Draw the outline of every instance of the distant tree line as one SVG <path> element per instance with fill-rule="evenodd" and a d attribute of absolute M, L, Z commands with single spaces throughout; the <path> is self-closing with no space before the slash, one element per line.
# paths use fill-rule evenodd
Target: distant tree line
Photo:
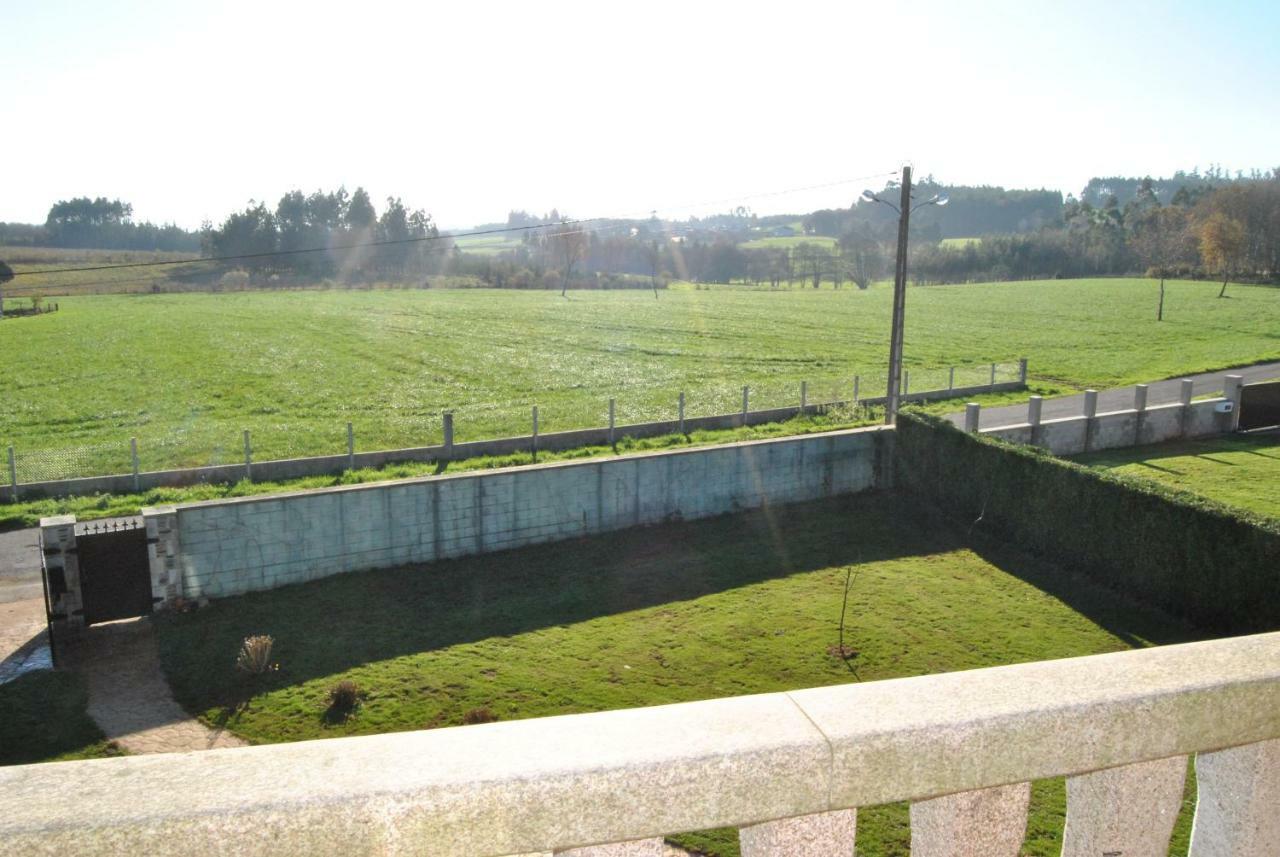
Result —
<path fill-rule="evenodd" d="M 1061 192 L 1045 190 L 1009 190 L 999 187 L 946 186 L 929 177 L 913 187 L 913 196 L 920 201 L 944 192 L 949 198 L 946 208 L 928 207 L 919 209 L 912 219 L 912 237 L 922 241 L 935 241 L 950 237 L 967 237 L 1032 231 L 1061 220 L 1064 201 Z M 891 240 L 896 231 L 897 213 L 882 203 L 860 199 L 847 209 L 829 209 L 816 211 L 803 218 L 804 233 L 838 238 L 853 232 L 879 240 Z M 890 184 L 879 194 L 881 198 L 895 205 L 899 203 L 897 186 Z"/>
<path fill-rule="evenodd" d="M 80 198 L 55 202 L 44 225 L 0 224 L 0 244 L 186 251 L 209 257 L 248 257 L 212 267 L 194 266 L 173 273 L 197 286 L 220 276 L 237 276 L 236 287 L 335 279 L 350 282 L 388 281 L 423 284 L 436 274 L 500 288 L 662 288 L 672 279 L 712 283 L 867 285 L 892 271 L 898 217 L 891 207 L 861 198 L 846 209 L 819 210 L 806 215 L 757 216 L 745 207 L 679 222 L 649 218 L 581 223 L 555 209 L 541 215 L 513 209 L 503 222 L 481 228 L 513 230 L 506 250 L 494 253 L 467 252 L 439 231 L 427 212 L 406 206 L 399 197 L 388 197 L 379 212 L 363 187 L 352 191 L 288 191 L 273 205 L 256 201 L 195 233 L 132 220 L 132 206 L 119 200 Z M 1078 197 L 1052 191 L 942 185 L 930 176 L 913 188 L 917 202 L 945 192 L 948 206 L 923 206 L 912 215 L 910 274 L 917 284 L 1150 273 L 1155 276 L 1206 276 L 1262 280 L 1280 280 L 1280 170 L 1234 174 L 1215 167 L 1163 179 L 1093 178 Z M 982 240 L 954 247 L 940 239 L 980 236 Z M 879 195 L 896 205 L 899 190 L 891 183 Z M 759 238 L 794 236 L 772 246 Z"/>
<path fill-rule="evenodd" d="M 1122 205 L 1114 194 L 1097 207 L 1087 200 L 1068 199 L 1061 222 L 1031 233 L 988 237 L 962 247 L 926 242 L 914 243 L 909 269 L 914 282 L 931 283 L 1073 277 L 1143 273 L 1162 278 L 1171 276 L 1231 278 L 1264 281 L 1280 281 L 1280 171 L 1219 186 L 1200 185 L 1178 188 L 1163 205 L 1154 180 L 1139 180 L 1136 192 Z"/>
<path fill-rule="evenodd" d="M 407 208 L 399 197 L 388 197 L 380 215 L 365 190 L 359 187 L 349 194 L 344 187 L 332 192 L 317 191 L 308 195 L 297 189 L 284 194 L 273 208 L 253 200 L 241 211 L 230 214 L 220 225 L 205 224 L 200 237 L 202 254 L 211 257 L 244 256 L 233 265 L 248 272 L 359 280 L 412 277 L 440 272 L 449 242 L 424 210 Z"/>
<path fill-rule="evenodd" d="M 43 225 L 10 223 L 0 224 L 0 246 L 35 246 L 153 251 L 196 252 L 200 246 L 199 233 L 184 230 L 173 224 L 158 225 L 150 222 L 134 222 L 132 205 L 117 199 L 79 197 L 54 203 Z"/>

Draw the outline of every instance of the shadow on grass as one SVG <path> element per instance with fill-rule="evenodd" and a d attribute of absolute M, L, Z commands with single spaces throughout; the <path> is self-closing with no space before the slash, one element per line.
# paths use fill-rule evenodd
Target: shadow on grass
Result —
<path fill-rule="evenodd" d="M 1087 466 L 1112 468 L 1130 464 L 1138 464 L 1158 470 L 1174 473 L 1179 472 L 1153 463 L 1170 458 L 1194 457 L 1199 460 L 1236 467 L 1239 463 L 1212 457 L 1225 453 L 1237 453 L 1257 455 L 1268 458 L 1280 457 L 1280 435 L 1244 435 L 1236 434 L 1215 436 L 1198 439 L 1166 441 L 1162 443 L 1108 450 L 1071 457 L 1073 461 Z"/>
<path fill-rule="evenodd" d="M 336 576 L 305 584 L 221 600 L 194 614 L 156 616 L 161 657 L 179 703 L 196 712 L 221 707 L 230 723 L 253 692 L 265 692 L 396 657 L 679 602 L 801 572 L 946 552 L 966 547 L 964 530 L 928 515 L 898 494 L 875 492 L 728 516 L 617 532 L 584 539 L 422 565 Z M 1193 638 L 1194 632 L 1170 633 L 1179 624 L 1053 565 L 993 543 L 974 547 L 992 564 L 1035 585 L 1131 644 L 1164 643 Z M 250 689 L 226 665 L 246 635 L 273 634 L 281 668 Z"/>
<path fill-rule="evenodd" d="M 120 755 L 118 748 L 106 742 L 103 733 L 87 714 L 88 691 L 81 677 L 67 672 L 37 671 L 22 676 L 0 686 L 0 765 L 23 764 L 66 759 L 95 758 Z"/>

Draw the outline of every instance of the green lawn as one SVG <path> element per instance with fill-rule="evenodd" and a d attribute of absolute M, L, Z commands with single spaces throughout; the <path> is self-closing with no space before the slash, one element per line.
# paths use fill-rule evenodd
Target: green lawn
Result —
<path fill-rule="evenodd" d="M 174 261 L 198 256 L 198 252 L 175 252 L 0 246 L 0 260 L 6 261 L 14 271 L 23 274 L 3 286 L 5 299 L 19 299 L 16 305 L 27 306 L 26 298 L 37 295 L 47 298 L 49 303 L 62 302 L 64 294 L 142 293 L 157 288 L 173 287 L 174 278 L 197 273 L 206 274 L 212 266 L 209 262 L 188 265 L 123 268 L 85 272 L 81 274 L 55 274 L 43 275 L 38 272 L 56 269 Z"/>
<path fill-rule="evenodd" d="M 1273 433 L 1264 435 L 1231 435 L 1104 451 L 1077 457 L 1076 461 L 1089 466 L 1159 481 L 1223 503 L 1280 519 L 1280 434 Z"/>
<path fill-rule="evenodd" d="M 467 236 L 455 238 L 454 243 L 461 251 L 483 255 L 495 255 L 501 252 L 520 248 L 522 244 L 521 236 L 526 233 L 517 232 L 505 234 L 498 233 L 487 235 Z"/>
<path fill-rule="evenodd" d="M 128 438 L 136 435 L 143 469 L 241 461 L 243 428 L 251 430 L 257 459 L 345 451 L 345 423 L 353 422 L 359 450 L 438 443 L 441 411 L 455 409 L 458 440 L 526 433 L 535 403 L 543 432 L 605 423 L 609 397 L 616 398 L 619 423 L 674 417 L 677 393 L 686 391 L 690 416 L 740 409 L 742 385 L 750 385 L 753 408 L 793 404 L 807 380 L 811 401 L 848 394 L 853 374 L 862 375 L 864 396 L 881 392 L 890 310 L 890 289 L 878 284 L 870 289 L 763 291 L 717 287 L 651 293 L 626 291 L 559 293 L 482 290 L 348 291 L 87 296 L 62 299 L 61 313 L 0 322 L 0 446 L 15 445 L 22 481 L 74 473 L 128 471 Z M 1169 283 L 1163 324 L 1154 321 L 1156 287 L 1151 281 L 1112 279 L 913 288 L 907 302 L 906 352 L 913 390 L 945 383 L 948 364 L 971 367 L 958 384 L 984 378 L 984 363 L 1030 357 L 1033 377 L 1065 387 L 1109 386 L 1280 357 L 1280 290 L 1239 286 L 1220 300 L 1212 283 Z"/>
<path fill-rule="evenodd" d="M 961 249 L 967 246 L 981 244 L 983 238 L 977 237 L 953 237 L 943 239 L 939 242 L 941 246 L 953 249 Z"/>
<path fill-rule="evenodd" d="M 604 537 L 404 569 L 340 576 L 305 585 L 219 601 L 194 614 L 157 616 L 161 659 L 178 700 L 190 710 L 256 743 L 458 725 L 469 711 L 482 707 L 508 719 L 666 703 L 1087 654 L 1192 639 L 1196 630 L 1099 587 L 1066 569 L 1050 566 L 1004 547 L 964 545 L 963 534 L 938 521 L 917 521 L 913 507 L 892 495 L 871 494 L 716 519 L 615 533 Z M 861 811 L 860 855 L 904 854 L 909 836 L 904 805 Z M 1037 785 L 1028 849 L 1034 855 L 1056 854 L 1064 806 L 1061 780 Z M 263 633 L 274 635 L 280 668 L 255 687 L 238 678 L 231 664 L 243 637 Z M 368 694 L 353 718 L 339 723 L 326 714 L 325 692 L 346 677 Z M 836 644 L 846 575 L 852 573 L 845 641 L 859 652 L 848 665 L 827 651 Z M 712 854 L 737 855 L 735 833 L 715 830 L 695 837 Z"/>
<path fill-rule="evenodd" d="M 740 246 L 744 249 L 791 249 L 803 244 L 808 244 L 828 248 L 834 248 L 838 242 L 836 238 L 816 235 L 797 235 L 793 236 L 772 236 L 754 239 L 744 242 Z"/>
<path fill-rule="evenodd" d="M 26 674 L 11 682 L 0 685 L 0 765 L 6 765 L 105 757 L 121 754 L 115 746 L 106 742 L 103 734 L 86 713 L 87 692 L 81 677 L 66 672 L 41 671 Z"/>

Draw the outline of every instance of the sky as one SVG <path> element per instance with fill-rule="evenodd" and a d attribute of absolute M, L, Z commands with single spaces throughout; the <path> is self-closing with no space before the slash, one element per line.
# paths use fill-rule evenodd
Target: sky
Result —
<path fill-rule="evenodd" d="M 0 133 L 0 221 L 43 222 L 53 201 L 76 196 L 118 197 L 134 204 L 135 219 L 198 227 L 258 199 L 273 203 L 289 190 L 364 186 L 379 206 L 392 194 L 449 228 L 503 220 L 510 209 L 557 210 L 575 217 L 704 215 L 742 205 L 761 214 L 843 206 L 905 164 L 947 183 L 1080 190 L 1092 175 L 1163 175 L 1216 163 L 1232 169 L 1280 167 L 1280 4 L 1272 2 L 1035 2 L 585 3 L 267 2 L 80 2 L 0 0 L 0 90 L 6 110 Z"/>

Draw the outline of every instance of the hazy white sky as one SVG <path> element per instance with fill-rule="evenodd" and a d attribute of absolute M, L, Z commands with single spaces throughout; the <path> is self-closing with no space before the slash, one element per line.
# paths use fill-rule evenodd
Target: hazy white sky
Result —
<path fill-rule="evenodd" d="M 1080 2 L 590 3 L 200 2 L 80 2 L 0 0 L 0 89 L 6 109 L 0 137 L 0 220 L 42 222 L 52 201 L 78 195 L 120 197 L 134 203 L 136 217 L 193 227 L 258 198 L 274 202 L 286 190 L 365 186 L 377 202 L 394 193 L 449 228 L 504 218 L 509 208 L 558 209 L 579 217 L 658 211 L 666 217 L 708 212 L 684 206 L 896 170 L 904 161 L 947 182 L 1079 190 L 1092 174 L 1162 174 L 1218 162 L 1232 169 L 1280 166 L 1280 5 L 1273 2 Z M 796 195 L 744 198 L 741 203 L 763 212 L 848 204 L 869 180 Z"/>

